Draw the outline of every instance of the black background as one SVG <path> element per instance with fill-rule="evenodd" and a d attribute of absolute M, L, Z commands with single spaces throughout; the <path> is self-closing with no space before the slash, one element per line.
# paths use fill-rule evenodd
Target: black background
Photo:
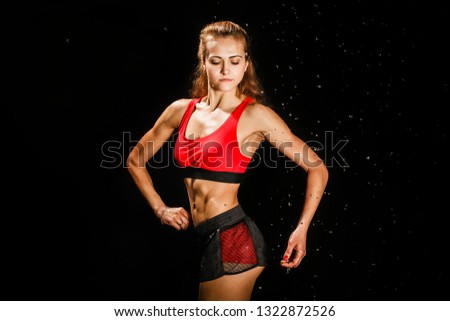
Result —
<path fill-rule="evenodd" d="M 205 23 L 228 18 L 244 26 L 253 38 L 254 60 L 271 105 L 299 137 L 315 146 L 330 170 L 330 180 L 308 235 L 308 253 L 300 267 L 288 273 L 277 265 L 302 204 L 305 177 L 301 169 L 280 167 L 286 160 L 263 145 L 259 153 L 260 166 L 251 167 L 240 191 L 240 203 L 261 228 L 271 249 L 273 263 L 256 282 L 254 300 L 449 300 L 447 177 L 445 158 L 448 145 L 446 109 L 449 105 L 448 44 L 449 6 L 415 1 L 283 1 L 212 1 L 161 2 L 153 5 L 130 1 L 42 1 L 3 10 L 3 72 L 5 82 L 2 91 L 3 208 L 1 230 L 2 298 L 9 300 L 197 300 L 197 244 L 193 229 L 180 233 L 160 224 L 140 195 L 123 163 L 130 148 L 151 126 L 163 109 L 175 99 L 187 97 L 196 58 L 198 32 Z M 187 197 L 179 173 L 174 170 L 167 147 L 159 155 L 169 166 L 151 169 L 157 189 L 168 205 L 187 207 Z"/>

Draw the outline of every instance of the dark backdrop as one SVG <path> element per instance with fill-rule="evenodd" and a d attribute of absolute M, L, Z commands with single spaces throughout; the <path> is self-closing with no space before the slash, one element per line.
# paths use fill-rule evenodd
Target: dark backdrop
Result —
<path fill-rule="evenodd" d="M 445 110 L 449 105 L 448 48 L 449 6 L 413 1 L 301 1 L 213 1 L 160 2 L 157 6 L 130 1 L 41 1 L 4 10 L 3 66 L 2 123 L 3 160 L 2 257 L 2 298 L 16 300 L 195 300 L 197 295 L 197 242 L 193 231 L 177 232 L 160 224 L 141 197 L 123 163 L 132 145 L 150 128 L 163 109 L 175 99 L 187 96 L 196 59 L 197 36 L 203 24 L 227 18 L 244 25 L 252 36 L 255 62 L 271 105 L 299 137 L 311 143 L 329 167 L 330 177 L 326 192 L 309 231 L 308 252 L 300 268 L 287 273 L 277 265 L 302 205 L 305 177 L 303 172 L 263 144 L 240 192 L 241 204 L 260 227 L 269 245 L 273 262 L 256 283 L 254 300 L 449 300 L 448 275 L 447 176 L 444 157 L 448 144 Z M 158 163 L 150 167 L 157 189 L 169 206 L 188 206 L 183 183 L 170 160 L 170 148 L 164 148 L 158 156 Z"/>

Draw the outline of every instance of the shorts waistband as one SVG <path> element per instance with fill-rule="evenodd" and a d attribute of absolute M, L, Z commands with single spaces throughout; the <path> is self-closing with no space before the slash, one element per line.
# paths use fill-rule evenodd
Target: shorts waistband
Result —
<path fill-rule="evenodd" d="M 205 235 L 209 235 L 213 232 L 219 229 L 226 227 L 231 226 L 241 221 L 246 215 L 239 203 L 238 205 L 198 225 L 195 229 L 197 233 L 201 236 Z"/>

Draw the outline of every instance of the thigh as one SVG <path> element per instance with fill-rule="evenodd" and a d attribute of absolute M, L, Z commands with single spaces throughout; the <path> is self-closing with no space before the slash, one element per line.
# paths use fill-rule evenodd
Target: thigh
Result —
<path fill-rule="evenodd" d="M 199 300 L 227 301 L 228 300 L 250 300 L 254 285 L 256 280 L 265 267 L 258 266 L 247 271 L 236 274 L 225 275 L 217 279 L 210 281 L 200 283 L 199 290 Z"/>

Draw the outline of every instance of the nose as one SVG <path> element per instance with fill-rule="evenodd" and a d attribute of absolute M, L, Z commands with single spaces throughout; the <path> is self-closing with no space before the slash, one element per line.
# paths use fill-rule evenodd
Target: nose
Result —
<path fill-rule="evenodd" d="M 222 69 L 221 72 L 223 75 L 227 75 L 229 72 L 229 63 L 226 61 L 224 61 L 222 65 Z"/>

